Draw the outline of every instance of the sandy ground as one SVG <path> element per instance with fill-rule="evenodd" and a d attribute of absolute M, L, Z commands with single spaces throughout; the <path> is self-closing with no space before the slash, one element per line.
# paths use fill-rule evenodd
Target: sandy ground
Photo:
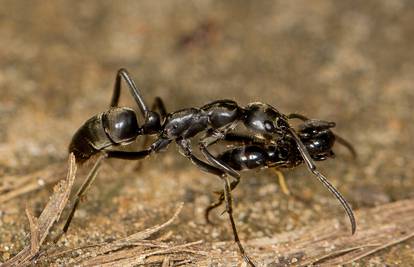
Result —
<path fill-rule="evenodd" d="M 143 91 L 148 102 L 157 96 L 163 97 L 169 111 L 192 106 L 196 107 L 213 100 L 226 98 L 235 100 L 242 105 L 256 101 L 269 102 L 284 113 L 299 112 L 311 117 L 337 122 L 336 131 L 353 143 L 358 152 L 358 160 L 353 162 L 345 149 L 338 146 L 336 159 L 317 164 L 357 210 L 413 197 L 414 172 L 412 107 L 414 100 L 414 3 L 410 1 L 255 1 L 203 1 L 193 2 L 176 0 L 163 3 L 148 1 L 54 1 L 31 2 L 23 1 L 3 1 L 0 10 L 0 177 L 28 174 L 57 164 L 66 169 L 67 147 L 74 132 L 88 118 L 108 108 L 116 70 L 121 67 L 127 67 Z M 207 242 L 232 240 L 225 216 L 214 215 L 217 227 L 205 225 L 202 210 L 215 198 L 212 192 L 220 187 L 220 182 L 212 176 L 202 173 L 178 153 L 175 145 L 171 145 L 168 152 L 151 157 L 141 163 L 108 160 L 75 218 L 72 226 L 62 245 L 73 247 L 124 236 L 133 232 L 162 222 L 171 216 L 179 202 L 186 202 L 178 220 L 172 227 L 175 242 L 188 242 L 202 239 Z M 342 224 L 347 224 L 342 209 L 304 167 L 285 172 L 291 190 L 305 199 L 305 203 L 282 195 L 272 171 L 244 172 L 242 183 L 234 193 L 236 218 L 242 240 L 261 238 L 311 225 L 326 219 L 338 218 Z M 51 195 L 52 184 L 41 189 L 0 204 L 0 261 L 4 261 L 16 254 L 28 241 L 28 224 L 24 210 L 28 206 L 37 215 Z M 412 239 L 364 259 L 360 264 L 414 265 L 412 254 L 414 243 Z M 121 99 L 122 105 L 135 107 L 129 96 L 125 93 Z M 81 169 L 77 185 L 88 169 L 89 165 Z"/>

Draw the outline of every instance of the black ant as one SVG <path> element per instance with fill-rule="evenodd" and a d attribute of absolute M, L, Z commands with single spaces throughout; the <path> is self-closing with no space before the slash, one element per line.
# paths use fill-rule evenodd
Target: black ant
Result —
<path fill-rule="evenodd" d="M 286 195 L 290 195 L 285 182 L 283 173 L 279 169 L 284 169 L 293 168 L 303 164 L 304 161 L 297 147 L 296 142 L 289 134 L 284 137 L 276 140 L 275 144 L 268 144 L 263 140 L 247 135 L 232 133 L 228 133 L 223 140 L 236 144 L 241 144 L 241 146 L 237 146 L 224 151 L 217 156 L 217 158 L 232 168 L 237 171 L 249 170 L 259 168 L 273 168 L 279 178 L 279 183 L 282 190 Z M 332 149 L 336 141 L 346 147 L 351 153 L 354 158 L 356 157 L 356 152 L 352 146 L 345 140 L 332 132 L 331 128 L 335 127 L 336 123 L 318 120 L 310 120 L 302 115 L 295 114 L 290 117 L 301 118 L 305 122 L 298 126 L 297 134 L 309 153 L 313 160 L 320 161 L 336 157 Z M 207 222 L 212 223 L 209 219 L 209 213 L 223 203 L 224 199 L 223 192 L 219 192 L 220 196 L 217 202 L 211 204 L 205 211 L 205 218 Z M 238 181 L 234 181 L 230 188 L 235 188 Z M 351 216 L 351 222 L 354 227 L 353 218 Z M 356 230 L 353 228 L 352 233 Z M 335 194 L 335 190 L 331 191 Z"/>
<path fill-rule="evenodd" d="M 300 156 L 310 170 L 335 196 L 343 206 L 350 219 L 353 233 L 356 227 L 355 220 L 350 206 L 342 196 L 316 168 L 314 161 L 307 147 L 289 123 L 290 118 L 308 119 L 301 115 L 295 114 L 287 116 L 280 112 L 270 105 L 258 102 L 249 104 L 245 107 L 241 107 L 233 100 L 218 100 L 198 108 L 188 108 L 167 114 L 163 101 L 157 97 L 150 111 L 147 106 L 140 91 L 133 80 L 125 69 L 120 69 L 116 76 L 113 95 L 110 105 L 110 109 L 91 118 L 80 127 L 73 137 L 69 147 L 69 152 L 73 152 L 78 163 L 83 163 L 96 154 L 102 153 L 106 158 L 116 158 L 132 160 L 143 159 L 151 154 L 165 150 L 171 142 L 175 141 L 179 148 L 180 153 L 186 157 L 201 170 L 215 175 L 223 181 L 224 187 L 221 198 L 226 202 L 226 208 L 233 231 L 234 238 L 245 261 L 252 266 L 254 265 L 245 252 L 239 239 L 232 213 L 231 191 L 236 187 L 240 180 L 240 174 L 219 157 L 213 156 L 208 149 L 208 147 L 227 137 L 238 124 L 242 123 L 255 137 L 277 145 L 277 140 L 286 140 L 287 136 L 293 141 L 292 146 L 296 146 Z M 138 122 L 136 113 L 131 109 L 126 107 L 118 107 L 122 77 L 126 82 L 130 92 L 135 100 L 144 119 L 144 123 L 140 126 Z M 74 205 L 63 229 L 66 233 L 81 198 L 95 178 L 99 166 L 101 162 L 102 156 L 95 164 L 85 181 L 77 193 Z M 129 151 L 113 150 L 118 146 L 125 146 L 141 136 L 157 135 L 157 139 L 149 147 L 139 151 Z M 190 139 L 200 133 L 204 133 L 197 146 L 207 161 L 203 161 L 193 154 Z M 229 175 L 235 179 L 230 183 L 227 175 Z"/>

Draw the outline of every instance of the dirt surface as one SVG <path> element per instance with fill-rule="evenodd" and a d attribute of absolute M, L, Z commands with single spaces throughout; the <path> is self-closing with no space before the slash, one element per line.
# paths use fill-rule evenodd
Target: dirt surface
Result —
<path fill-rule="evenodd" d="M 203 1 L 193 2 L 176 0 L 162 3 L 151 1 L 56 1 L 29 2 L 25 1 L 2 1 L 0 17 L 0 186 L 4 189 L 24 175 L 44 170 L 56 170 L 56 177 L 67 170 L 67 147 L 74 132 L 90 117 L 108 108 L 116 71 L 125 66 L 134 77 L 149 104 L 156 95 L 163 98 L 169 111 L 201 105 L 217 99 L 232 99 L 243 105 L 257 100 L 271 104 L 284 113 L 299 112 L 311 117 L 337 122 L 336 132 L 350 141 L 358 151 L 358 160 L 354 162 L 343 147 L 336 148 L 336 159 L 318 163 L 320 168 L 339 189 L 356 210 L 363 209 L 414 197 L 414 156 L 412 107 L 414 99 L 414 1 L 387 1 Z M 220 216 L 220 209 L 213 216 L 217 226 L 205 225 L 203 210 L 215 197 L 212 192 L 222 186 L 215 177 L 201 172 L 179 154 L 174 144 L 166 151 L 140 163 L 111 160 L 105 162 L 96 182 L 75 217 L 69 233 L 59 243 L 61 250 L 123 237 L 169 219 L 180 202 L 186 203 L 177 220 L 169 229 L 172 233 L 168 240 L 179 243 L 203 240 L 207 247 L 218 241 L 230 241 L 232 237 L 226 216 Z M 285 172 L 290 190 L 301 197 L 303 201 L 282 195 L 274 174 L 267 170 L 244 173 L 241 184 L 234 192 L 235 216 L 242 240 L 253 240 L 314 225 L 323 220 L 337 218 L 347 232 L 348 223 L 335 199 L 302 167 Z M 47 183 L 37 190 L 0 202 L 0 262 L 7 260 L 20 251 L 28 241 L 29 224 L 24 210 L 27 206 L 38 216 L 51 194 L 53 185 Z M 408 266 L 414 264 L 413 251 L 414 241 L 412 239 L 360 260 L 358 264 L 382 264 Z M 80 184 L 91 165 L 85 165 L 79 170 L 76 185 Z M 121 97 L 122 105 L 136 108 L 127 93 Z M 70 263 L 70 256 L 58 264 Z M 42 184 L 44 177 L 40 174 L 38 183 Z M 134 147 L 141 146 L 141 138 Z"/>

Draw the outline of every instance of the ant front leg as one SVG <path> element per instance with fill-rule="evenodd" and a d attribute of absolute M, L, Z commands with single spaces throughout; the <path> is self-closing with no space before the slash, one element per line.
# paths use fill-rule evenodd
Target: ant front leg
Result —
<path fill-rule="evenodd" d="M 88 173 L 87 177 L 84 182 L 81 186 L 76 194 L 75 200 L 71 210 L 63 228 L 62 233 L 66 233 L 68 230 L 75 213 L 82 198 L 86 193 L 95 179 L 98 173 L 101 163 L 104 158 L 104 156 L 100 156 L 89 173 Z M 57 240 L 59 239 L 61 235 L 58 235 Z"/>

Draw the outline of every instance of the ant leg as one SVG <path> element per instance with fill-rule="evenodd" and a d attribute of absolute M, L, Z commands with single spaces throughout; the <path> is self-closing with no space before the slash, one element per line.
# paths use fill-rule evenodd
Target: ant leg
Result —
<path fill-rule="evenodd" d="M 215 157 L 208 151 L 207 147 L 213 144 L 226 136 L 221 133 L 217 132 L 213 132 L 208 135 L 201 140 L 199 144 L 199 148 L 202 153 L 207 160 L 216 167 L 222 170 L 234 178 L 230 185 L 230 191 L 234 190 L 240 182 L 240 174 L 223 162 Z M 223 203 L 225 196 L 225 191 L 218 191 L 219 199 L 215 202 L 211 204 L 206 208 L 205 213 L 206 223 L 212 223 L 209 219 L 209 213 L 214 209 L 218 207 Z M 237 137 L 241 140 L 245 137 L 241 135 Z M 248 141 L 251 138 L 247 137 Z M 236 135 L 232 136 L 235 137 Z"/>
<path fill-rule="evenodd" d="M 131 77 L 127 70 L 123 68 L 122 68 L 118 70 L 115 81 L 113 94 L 111 100 L 110 107 L 114 107 L 118 106 L 119 99 L 120 95 L 121 85 L 121 77 L 125 80 L 129 87 L 129 90 L 132 96 L 140 109 L 143 116 L 145 119 L 147 112 L 148 114 L 148 109 L 142 96 L 141 92 L 137 87 L 134 81 Z"/>
<path fill-rule="evenodd" d="M 191 148 L 191 144 L 189 140 L 187 139 L 181 139 L 176 141 L 176 142 L 180 149 L 180 153 L 190 160 L 190 161 L 200 169 L 205 172 L 213 174 L 221 177 L 222 176 L 224 172 L 218 168 L 210 165 L 196 157 L 193 153 Z"/>
<path fill-rule="evenodd" d="M 289 196 L 291 195 L 290 190 L 288 188 L 285 178 L 284 174 L 280 171 L 278 169 L 272 168 L 272 171 L 277 175 L 279 184 L 282 192 L 286 195 Z"/>
<path fill-rule="evenodd" d="M 105 151 L 107 156 L 107 158 L 115 158 L 129 160 L 137 160 L 142 159 L 148 156 L 152 153 L 154 152 L 158 152 L 161 150 L 165 149 L 171 142 L 171 140 L 161 138 L 161 139 L 156 140 L 149 148 L 141 151 L 117 151 L 111 150 Z"/>
<path fill-rule="evenodd" d="M 159 139 L 151 145 L 149 149 L 141 151 L 131 151 L 133 152 L 126 151 L 105 151 L 106 154 L 105 157 L 110 158 L 115 158 L 131 160 L 135 160 L 144 158 L 148 156 L 153 152 L 156 152 L 166 147 L 172 141 L 164 139 Z M 89 188 L 95 179 L 97 175 L 102 160 L 105 156 L 101 156 L 97 161 L 88 175 L 84 182 L 81 186 L 76 195 L 75 201 L 71 211 L 67 219 L 63 228 L 63 233 L 66 233 L 73 218 L 76 210 L 79 204 L 81 199 Z"/>
<path fill-rule="evenodd" d="M 265 141 L 262 139 L 247 135 L 235 133 L 226 133 L 224 136 L 223 140 L 229 142 L 234 143 L 238 143 L 244 145 L 265 145 Z"/>
<path fill-rule="evenodd" d="M 215 192 L 215 193 L 219 195 L 218 200 L 216 200 L 216 202 L 211 203 L 205 210 L 205 219 L 208 224 L 213 224 L 209 218 L 209 213 L 218 207 L 221 206 L 224 200 L 224 195 L 225 193 L 222 189 L 221 191 Z M 232 191 L 236 188 L 240 181 L 240 179 L 234 179 L 230 184 L 230 190 Z"/>
<path fill-rule="evenodd" d="M 354 215 L 352 209 L 348 203 L 342 195 L 338 191 L 327 179 L 327 178 L 318 171 L 309 153 L 304 145 L 296 133 L 294 129 L 288 127 L 288 130 L 295 140 L 299 151 L 302 157 L 308 168 L 318 179 L 337 199 L 341 204 L 347 214 L 351 224 L 351 231 L 353 235 L 356 230 L 356 223 Z"/>
<path fill-rule="evenodd" d="M 224 200 L 224 190 L 220 195 L 217 201 L 212 203 L 205 209 L 204 214 L 206 223 L 211 224 L 209 225 L 214 225 L 214 223 L 209 219 L 209 215 L 211 211 L 222 205 L 222 204 Z"/>
<path fill-rule="evenodd" d="M 213 165 L 223 170 L 228 174 L 237 180 L 238 179 L 240 179 L 240 174 L 237 172 L 232 168 L 222 161 L 213 156 L 208 150 L 207 147 L 215 143 L 219 140 L 224 138 L 225 134 L 216 131 L 211 133 L 210 133 L 199 141 L 199 148 L 202 153 L 207 160 Z"/>
<path fill-rule="evenodd" d="M 192 152 L 190 141 L 187 139 L 180 139 L 182 140 L 177 140 L 177 145 L 178 145 L 180 149 L 180 153 L 181 153 L 186 157 L 195 165 L 200 169 L 205 172 L 210 173 L 216 175 L 220 177 L 226 172 L 214 166 L 212 166 L 194 156 Z M 215 208 L 219 206 L 223 203 L 224 199 L 224 191 L 219 192 L 220 196 L 219 195 L 219 200 L 213 204 L 210 205 L 205 211 L 205 216 L 207 223 L 208 223 L 212 224 L 208 217 L 210 211 Z M 239 181 L 239 179 L 234 181 L 230 184 L 230 188 L 234 189 L 237 185 Z"/>
<path fill-rule="evenodd" d="M 165 105 L 163 101 L 160 97 L 156 97 L 154 100 L 151 110 L 158 110 L 160 113 L 162 121 L 167 115 L 167 113 Z"/>
<path fill-rule="evenodd" d="M 142 159 L 150 155 L 153 151 L 152 149 L 147 149 L 149 150 L 135 151 L 107 151 L 107 157 L 110 158 L 114 158 L 128 160 L 137 160 Z"/>
<path fill-rule="evenodd" d="M 251 266 L 255 266 L 253 262 L 251 260 L 246 253 L 242 244 L 238 236 L 237 228 L 236 227 L 233 216 L 232 199 L 231 193 L 230 190 L 230 184 L 228 179 L 226 175 L 224 173 L 221 177 L 224 183 L 224 196 L 226 204 L 226 211 L 228 214 L 232 229 L 233 233 L 234 239 L 238 247 L 240 252 L 242 255 L 245 262 Z"/>
<path fill-rule="evenodd" d="M 76 210 L 79 204 L 81 199 L 85 194 L 95 179 L 98 173 L 102 160 L 105 157 L 101 155 L 95 163 L 93 167 L 87 176 L 87 177 L 84 182 L 81 186 L 76 194 L 76 197 L 70 213 L 66 221 L 62 231 L 65 233 L 67 232 Z"/>

